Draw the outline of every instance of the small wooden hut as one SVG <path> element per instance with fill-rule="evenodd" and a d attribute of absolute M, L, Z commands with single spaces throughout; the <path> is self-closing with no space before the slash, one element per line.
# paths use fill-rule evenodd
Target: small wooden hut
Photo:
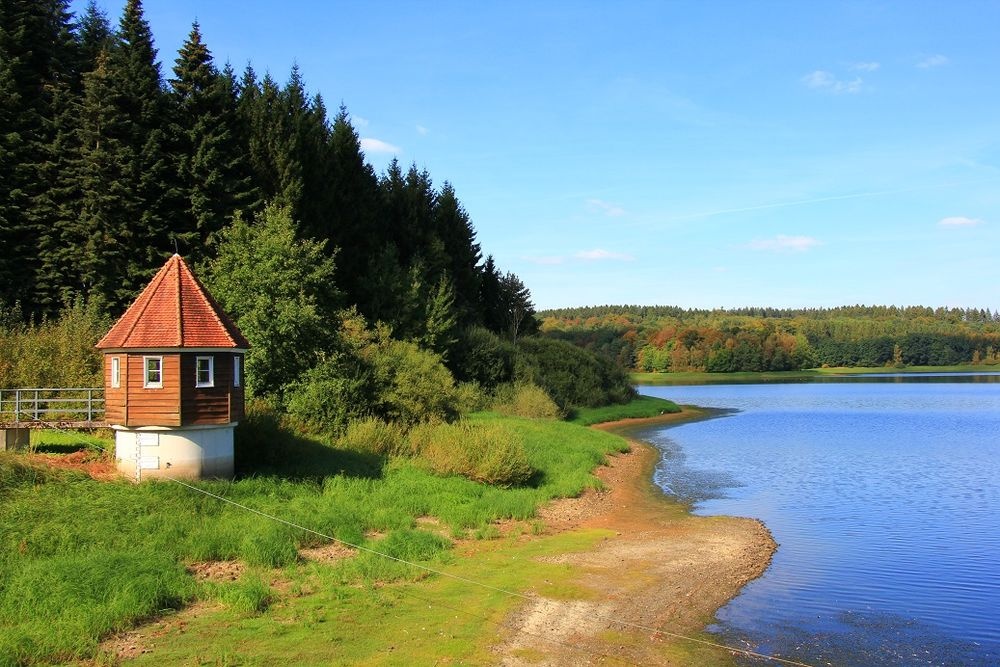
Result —
<path fill-rule="evenodd" d="M 233 430 L 244 413 L 244 357 L 250 344 L 177 253 L 168 260 L 135 301 L 96 346 L 103 351 L 106 420 L 115 431 L 118 469 L 137 480 L 161 476 L 195 479 L 205 477 L 232 477 L 234 466 Z"/>

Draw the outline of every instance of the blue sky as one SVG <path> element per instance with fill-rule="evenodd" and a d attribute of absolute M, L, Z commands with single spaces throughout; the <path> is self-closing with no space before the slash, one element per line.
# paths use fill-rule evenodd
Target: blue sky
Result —
<path fill-rule="evenodd" d="M 665 304 L 689 307 L 830 306 L 859 303 L 1000 308 L 1000 39 L 1000 2 L 899 2 L 302 2 L 147 0 L 145 6 L 166 75 L 195 18 L 215 58 L 284 80 L 297 62 L 310 92 L 321 92 L 330 110 L 345 103 L 363 140 L 367 157 L 380 173 L 393 156 L 428 170 L 437 183 L 451 181 L 474 221 L 483 249 L 526 281 L 539 308 L 616 303 Z M 124 2 L 100 1 L 116 24 Z"/>

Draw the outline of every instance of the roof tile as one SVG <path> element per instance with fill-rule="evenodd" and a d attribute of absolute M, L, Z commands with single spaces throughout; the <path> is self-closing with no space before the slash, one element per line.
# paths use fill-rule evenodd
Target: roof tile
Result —
<path fill-rule="evenodd" d="M 165 348 L 248 348 L 249 344 L 234 323 L 193 274 L 180 255 L 175 254 L 165 264 L 111 329 L 95 346 L 100 349 Z"/>

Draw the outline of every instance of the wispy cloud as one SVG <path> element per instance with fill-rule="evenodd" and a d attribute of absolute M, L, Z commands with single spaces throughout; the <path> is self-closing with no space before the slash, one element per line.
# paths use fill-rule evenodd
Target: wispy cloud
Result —
<path fill-rule="evenodd" d="M 881 66 L 879 62 L 872 61 L 870 62 L 859 62 L 853 63 L 848 67 L 853 71 L 857 71 L 872 72 L 878 70 Z"/>
<path fill-rule="evenodd" d="M 367 119 L 359 116 L 353 115 L 350 118 L 352 125 L 356 128 L 367 128 L 371 122 Z"/>
<path fill-rule="evenodd" d="M 861 92 L 863 88 L 863 81 L 861 77 L 856 77 L 850 80 L 843 80 L 838 78 L 830 72 L 825 70 L 816 70 L 804 76 L 801 80 L 804 85 L 811 89 L 834 94 L 856 94 Z"/>
<path fill-rule="evenodd" d="M 921 60 L 915 65 L 919 68 L 926 69 L 940 67 L 949 64 L 950 60 L 947 56 L 940 54 L 935 54 Z"/>
<path fill-rule="evenodd" d="M 576 253 L 575 257 L 579 259 L 590 261 L 614 260 L 623 261 L 631 261 L 635 259 L 632 255 L 614 252 L 603 249 L 594 249 Z"/>
<path fill-rule="evenodd" d="M 426 127 L 422 125 L 418 124 L 415 127 L 417 132 L 422 136 L 425 136 L 429 134 L 430 130 Z"/>
<path fill-rule="evenodd" d="M 375 138 L 364 137 L 360 139 L 361 149 L 366 152 L 371 153 L 397 154 L 402 152 L 400 148 L 394 145 Z"/>
<path fill-rule="evenodd" d="M 747 245 L 750 249 L 762 251 L 781 252 L 804 252 L 822 243 L 814 237 L 804 236 L 789 236 L 780 234 L 772 238 L 766 239 L 757 239 L 752 241 Z"/>
<path fill-rule="evenodd" d="M 596 198 L 586 199 L 586 203 L 589 209 L 602 212 L 610 217 L 619 217 L 625 214 L 625 210 L 618 205 L 614 204 Z"/>
<path fill-rule="evenodd" d="M 982 219 L 965 217 L 963 216 L 952 216 L 940 219 L 937 225 L 947 227 L 967 227 L 980 225 L 985 223 Z"/>

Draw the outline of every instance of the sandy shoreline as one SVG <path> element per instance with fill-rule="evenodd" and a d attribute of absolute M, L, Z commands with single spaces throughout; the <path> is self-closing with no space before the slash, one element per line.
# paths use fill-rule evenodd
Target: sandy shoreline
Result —
<path fill-rule="evenodd" d="M 550 530 L 607 529 L 616 533 L 591 551 L 561 556 L 552 561 L 568 564 L 580 572 L 577 583 L 595 593 L 591 600 L 566 602 L 539 597 L 522 605 L 507 622 L 511 629 L 505 641 L 496 648 L 501 665 L 654 664 L 716 664 L 727 661 L 729 652 L 675 638 L 673 634 L 699 635 L 719 608 L 736 595 L 743 586 L 764 572 L 776 546 L 766 527 L 758 520 L 727 517 L 696 517 L 680 504 L 670 501 L 651 481 L 659 453 L 649 445 L 630 439 L 631 453 L 610 457 L 609 464 L 595 471 L 607 488 L 599 492 L 587 491 L 581 497 L 554 501 L 538 512 Z M 668 423 L 700 416 L 689 411 L 645 420 L 632 420 L 599 425 L 602 429 L 620 433 L 643 423 Z M 537 639 L 539 633 L 553 640 L 541 646 Z"/>

